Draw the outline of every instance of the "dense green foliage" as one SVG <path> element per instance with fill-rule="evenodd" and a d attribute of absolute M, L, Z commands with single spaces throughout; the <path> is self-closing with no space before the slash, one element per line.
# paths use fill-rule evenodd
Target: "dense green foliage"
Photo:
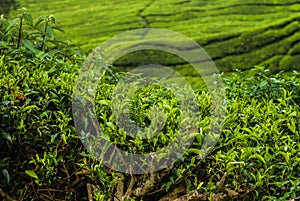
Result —
<path fill-rule="evenodd" d="M 131 175 L 112 171 L 106 168 L 88 154 L 79 139 L 75 129 L 71 111 L 73 87 L 78 70 L 84 57 L 69 43 L 55 40 L 54 30 L 56 21 L 54 16 L 42 17 L 34 21 L 26 9 L 21 9 L 19 18 L 11 20 L 1 17 L 0 103 L 0 195 L 22 200 L 88 200 L 89 194 L 86 189 L 91 189 L 95 200 L 107 200 L 113 196 L 121 200 L 172 200 L 184 194 L 193 194 L 200 200 L 228 200 L 233 199 L 242 200 L 288 200 L 300 196 L 300 164 L 299 102 L 300 96 L 300 84 L 299 73 L 295 71 L 288 74 L 278 73 L 274 75 L 268 75 L 268 70 L 262 67 L 254 67 L 248 72 L 239 71 L 223 76 L 227 99 L 227 112 L 222 134 L 216 146 L 207 158 L 201 160 L 197 157 L 202 143 L 203 135 L 207 135 L 212 107 L 210 100 L 210 94 L 198 88 L 195 92 L 200 109 L 199 129 L 195 130 L 196 138 L 191 148 L 169 169 L 147 175 Z M 110 140 L 129 152 L 145 152 L 151 150 L 150 144 L 158 147 L 164 146 L 178 129 L 176 122 L 181 119 L 174 96 L 162 87 L 152 85 L 141 89 L 132 96 L 130 111 L 133 121 L 142 126 L 148 125 L 152 117 L 150 107 L 158 103 L 162 104 L 168 118 L 162 133 L 149 141 L 132 140 L 115 125 L 110 106 L 110 101 L 116 84 L 123 75 L 108 69 L 99 83 L 96 99 L 96 113 L 101 127 Z"/>
<path fill-rule="evenodd" d="M 20 0 L 20 4 L 30 9 L 36 16 L 47 13 L 53 14 L 62 20 L 67 35 L 72 37 L 75 42 L 82 45 L 83 49 L 94 48 L 104 41 L 116 35 L 125 31 L 140 28 L 161 28 L 173 30 L 185 35 L 198 42 L 210 55 L 220 70 L 225 71 L 240 69 L 248 69 L 256 65 L 269 67 L 274 72 L 278 72 L 283 69 L 299 69 L 299 41 L 300 35 L 299 16 L 300 4 L 298 0 L 265 0 L 261 1 L 249 0 L 242 1 L 236 0 L 216 0 L 212 1 L 202 0 L 131 0 L 131 2 L 115 0 L 104 1 L 74 0 L 54 0 L 50 2 L 33 0 Z M 150 57 L 138 55 L 121 61 L 122 65 L 136 66 Z M 178 65 L 180 60 L 171 56 L 164 59 L 159 54 L 156 61 L 161 64 Z M 190 76 L 192 72 L 185 69 L 180 72 Z"/>

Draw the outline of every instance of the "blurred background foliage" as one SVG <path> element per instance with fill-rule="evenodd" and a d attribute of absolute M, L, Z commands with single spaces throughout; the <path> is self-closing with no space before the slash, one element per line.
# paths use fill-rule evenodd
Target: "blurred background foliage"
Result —
<path fill-rule="evenodd" d="M 300 56 L 299 50 L 300 46 L 299 39 L 300 2 L 296 0 L 286 0 L 282 1 L 270 0 L 257 1 L 253 0 L 240 1 L 236 0 L 225 1 L 221 0 L 210 1 L 204 0 L 164 0 L 160 1 L 152 0 L 133 0 L 129 2 L 114 0 L 109 1 L 71 0 L 54 0 L 50 2 L 33 0 L 19 0 L 19 4 L 29 9 L 34 17 L 46 14 L 53 14 L 60 20 L 65 33 L 58 33 L 59 36 L 71 36 L 67 38 L 79 45 L 86 51 L 95 48 L 104 41 L 116 35 L 125 31 L 140 28 L 163 28 L 181 33 L 193 39 L 207 51 L 220 71 L 232 71 L 236 69 L 248 69 L 256 65 L 264 66 L 270 69 L 270 72 L 278 72 L 283 69 L 298 69 Z M 187 76 L 196 76 L 198 72 L 195 72 L 179 58 L 168 54 L 156 51 L 141 51 L 120 59 L 115 65 L 123 67 L 135 67 L 149 61 L 177 68 L 179 72 Z"/>
<path fill-rule="evenodd" d="M 0 13 L 3 14 L 9 14 L 9 11 L 15 9 L 19 8 L 17 7 L 19 6 L 17 1 L 15 0 L 2 0 L 0 3 Z"/>

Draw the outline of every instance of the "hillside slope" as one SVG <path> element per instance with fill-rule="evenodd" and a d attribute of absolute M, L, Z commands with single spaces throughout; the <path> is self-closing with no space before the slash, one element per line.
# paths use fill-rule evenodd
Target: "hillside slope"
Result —
<path fill-rule="evenodd" d="M 113 36 L 128 30 L 147 27 L 154 28 L 164 28 L 179 32 L 197 41 L 207 51 L 221 71 L 233 70 L 237 68 L 247 69 L 255 65 L 264 65 L 275 71 L 282 69 L 299 69 L 300 51 L 300 0 L 264 0 L 259 2 L 252 0 L 241 1 L 235 0 L 224 1 L 220 0 L 213 1 L 201 0 L 141 0 L 124 1 L 114 0 L 107 1 L 75 0 L 51 0 L 53 1 L 20 0 L 20 5 L 26 7 L 31 10 L 34 16 L 49 14 L 54 14 L 61 22 L 65 31 L 63 38 L 73 38 L 73 42 L 79 43 L 86 50 L 93 48 Z M 130 57 L 122 60 L 121 65 L 139 65 L 139 59 Z M 161 61 L 162 64 L 177 65 L 181 62 L 176 59 L 172 58 Z M 147 57 L 137 57 L 143 60 Z"/>

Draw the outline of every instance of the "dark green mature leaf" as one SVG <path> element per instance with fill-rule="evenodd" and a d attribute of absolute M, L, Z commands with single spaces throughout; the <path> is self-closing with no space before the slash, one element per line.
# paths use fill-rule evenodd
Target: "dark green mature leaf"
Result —
<path fill-rule="evenodd" d="M 7 183 L 11 182 L 10 181 L 10 176 L 8 171 L 6 170 L 8 169 L 3 169 L 2 171 L 2 175 L 3 174 L 5 178 Z"/>
<path fill-rule="evenodd" d="M 54 38 L 54 32 L 51 25 L 48 24 L 47 27 L 47 33 L 51 40 L 55 39 Z"/>
<path fill-rule="evenodd" d="M 12 20 L 8 25 L 5 31 L 6 32 L 7 32 L 16 25 L 16 22 L 17 24 L 20 20 L 20 18 L 16 18 Z"/>
<path fill-rule="evenodd" d="M 37 51 L 37 50 L 34 45 L 31 41 L 27 39 L 23 39 L 22 42 L 23 45 L 34 53 L 38 52 Z"/>
<path fill-rule="evenodd" d="M 30 13 L 26 12 L 24 12 L 23 16 L 26 21 L 31 25 L 33 25 L 33 19 Z"/>
<path fill-rule="evenodd" d="M 52 26 L 52 29 L 59 30 L 57 31 L 64 32 L 64 30 L 56 26 Z"/>
<path fill-rule="evenodd" d="M 39 24 L 48 17 L 44 16 L 40 16 L 37 20 L 34 25 L 35 27 L 39 25 Z"/>

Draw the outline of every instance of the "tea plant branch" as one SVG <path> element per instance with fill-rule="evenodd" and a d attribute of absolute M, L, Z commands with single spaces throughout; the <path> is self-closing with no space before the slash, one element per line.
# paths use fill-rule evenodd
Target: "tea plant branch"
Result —
<path fill-rule="evenodd" d="M 39 198 L 39 197 L 34 187 L 34 182 L 33 184 L 34 180 L 33 179 L 30 183 L 30 184 L 32 187 L 32 189 L 36 197 Z"/>
<path fill-rule="evenodd" d="M 290 201 L 300 200 L 298 199 L 300 199 L 300 196 L 297 197 L 293 199 L 288 200 Z"/>
<path fill-rule="evenodd" d="M 41 196 L 38 198 L 40 198 L 45 201 L 49 200 L 53 200 L 53 195 L 52 197 L 50 193 L 50 196 L 46 194 L 42 193 L 41 192 Z"/>
<path fill-rule="evenodd" d="M 83 168 L 83 166 L 78 168 L 74 171 L 74 172 L 65 178 L 64 179 L 64 180 L 68 180 L 74 175 L 78 172 Z M 76 181 L 72 182 L 71 186 L 72 188 L 72 184 Z M 77 183 L 79 182 L 75 183 L 75 186 Z M 62 167 L 61 170 L 63 171 Z M 75 170 L 75 167 L 74 168 Z M 77 176 L 78 176 L 78 175 L 77 174 Z"/>
<path fill-rule="evenodd" d="M 42 35 L 42 40 L 41 38 L 42 43 L 40 49 L 42 51 L 44 47 L 46 37 L 47 29 L 49 21 L 49 19 L 47 19 L 45 24 L 44 31 Z"/>
<path fill-rule="evenodd" d="M 48 32 L 48 33 L 50 36 L 51 39 L 53 36 L 53 32 L 52 27 L 48 24 L 52 21 L 54 23 L 55 23 L 55 19 L 53 15 L 51 15 L 47 17 L 46 20 L 44 29 L 41 40 L 42 42 L 40 49 L 42 52 L 43 50 L 45 45 L 45 41 L 47 36 L 47 30 Z M 49 31 L 48 29 L 49 27 Z"/>
<path fill-rule="evenodd" d="M 150 177 L 145 183 L 143 186 L 143 187 L 136 188 L 133 193 L 135 196 L 140 197 L 147 195 L 149 195 L 149 193 L 164 177 L 169 174 L 169 172 L 173 167 L 173 165 L 166 170 L 162 172 L 155 173 L 151 173 Z"/>
<path fill-rule="evenodd" d="M 179 194 L 184 193 L 185 191 L 185 187 L 186 186 L 182 185 L 180 186 L 177 188 L 176 188 L 172 191 L 159 200 L 160 201 L 172 201 L 177 198 L 178 198 Z"/>
<path fill-rule="evenodd" d="M 12 198 L 0 188 L 0 194 L 2 198 L 6 201 L 16 201 L 16 200 Z"/>
<path fill-rule="evenodd" d="M 87 187 L 88 197 L 88 201 L 93 201 L 92 187 L 93 186 L 89 183 L 87 183 Z"/>
<path fill-rule="evenodd" d="M 217 188 L 218 192 L 216 193 L 212 193 L 213 200 L 218 201 L 224 201 L 229 199 L 227 198 L 233 199 L 242 198 L 254 190 L 254 187 L 253 189 L 249 189 L 242 191 L 237 192 L 225 186 L 226 182 L 227 175 L 228 174 L 224 173 L 219 182 L 216 183 Z M 207 200 L 207 198 L 211 195 L 208 193 L 202 193 L 202 194 L 198 191 L 197 190 L 179 197 L 179 195 L 185 192 L 185 187 L 186 186 L 182 185 L 177 188 L 176 188 L 168 194 L 159 200 L 160 201 L 181 201 L 194 200 L 198 200 L 202 201 L 203 200 Z"/>
<path fill-rule="evenodd" d="M 225 190 L 225 186 L 227 175 L 226 171 L 221 178 L 222 179 L 218 182 L 216 184 L 217 189 L 221 192 L 224 192 Z"/>
<path fill-rule="evenodd" d="M 46 189 L 38 189 L 37 192 L 46 192 L 44 191 L 51 192 L 61 192 L 62 193 L 67 191 L 63 190 L 57 189 L 48 188 Z"/>
<path fill-rule="evenodd" d="M 71 188 L 71 183 L 70 178 L 72 177 L 70 177 L 68 169 L 66 167 L 64 161 L 63 163 L 63 167 L 62 171 L 67 175 L 67 181 L 69 188 L 70 190 Z"/>
<path fill-rule="evenodd" d="M 132 196 L 133 190 L 132 190 L 134 185 L 136 181 L 136 179 L 132 173 L 132 168 L 130 165 L 130 182 L 128 186 L 127 190 L 122 200 L 126 200 L 130 198 Z"/>
<path fill-rule="evenodd" d="M 83 180 L 84 180 L 84 177 L 79 177 L 76 173 L 76 177 L 75 182 L 74 180 L 71 184 L 71 188 L 74 188 L 77 184 Z"/>
<path fill-rule="evenodd" d="M 194 200 L 203 201 L 207 200 L 205 195 L 201 194 L 198 193 L 198 191 L 194 191 L 194 192 L 189 193 L 178 198 L 173 201 L 181 201 Z"/>
<path fill-rule="evenodd" d="M 123 195 L 124 191 L 124 183 L 123 181 L 119 181 L 117 184 L 116 191 L 114 195 L 114 200 L 116 201 L 120 201 Z"/>
<path fill-rule="evenodd" d="M 17 45 L 17 49 L 21 48 L 20 47 L 21 40 L 22 36 L 22 31 L 23 21 L 23 17 L 24 11 L 22 15 L 20 18 L 20 23 L 18 37 Z"/>
<path fill-rule="evenodd" d="M 157 178 L 155 178 L 155 183 L 154 183 L 155 185 L 161 181 L 164 177 L 168 175 L 170 170 L 173 168 L 174 164 L 173 165 L 169 167 L 166 171 L 163 172 L 166 174 L 159 174 L 161 175 Z M 166 190 L 166 187 L 162 187 L 164 188 L 161 188 L 151 192 L 149 192 L 145 195 L 152 195 L 162 191 Z M 182 176 L 184 177 L 180 179 L 174 183 L 174 185 L 178 185 L 185 179 L 187 175 L 186 173 L 186 176 Z"/>

